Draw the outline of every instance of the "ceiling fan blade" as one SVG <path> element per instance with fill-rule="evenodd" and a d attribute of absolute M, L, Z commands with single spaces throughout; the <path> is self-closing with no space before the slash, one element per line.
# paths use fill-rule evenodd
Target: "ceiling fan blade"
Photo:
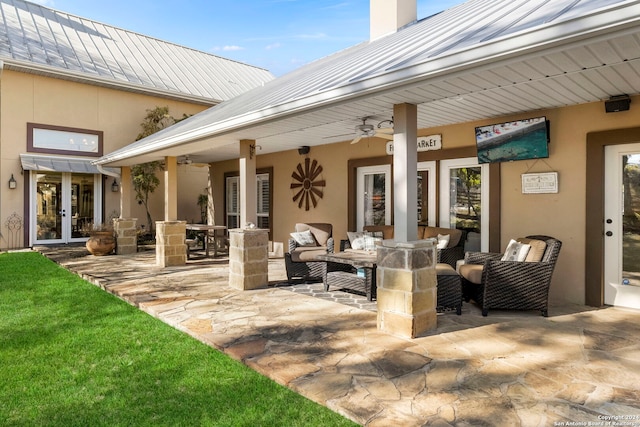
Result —
<path fill-rule="evenodd" d="M 388 127 L 386 128 L 381 128 L 377 129 L 377 133 L 393 134 L 393 127 Z"/>
<path fill-rule="evenodd" d="M 362 138 L 362 135 L 359 135 L 355 137 L 351 142 L 351 144 L 355 144 L 359 142 Z"/>
<path fill-rule="evenodd" d="M 393 140 L 393 135 L 388 134 L 384 133 L 379 133 L 379 132 L 374 135 L 374 136 L 382 139 L 389 140 L 389 141 Z"/>

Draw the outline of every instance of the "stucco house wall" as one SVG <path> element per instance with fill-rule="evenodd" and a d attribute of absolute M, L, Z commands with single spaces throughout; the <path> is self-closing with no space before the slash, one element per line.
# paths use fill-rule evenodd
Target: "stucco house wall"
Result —
<path fill-rule="evenodd" d="M 417 135 L 442 134 L 443 150 L 467 147 L 475 148 L 475 126 L 545 115 L 550 120 L 550 156 L 546 159 L 500 163 L 500 246 L 503 250 L 510 239 L 531 234 L 545 234 L 561 239 L 563 246 L 553 279 L 550 296 L 551 300 L 585 304 L 585 233 L 586 176 L 586 135 L 590 132 L 640 126 L 640 115 L 634 105 L 640 104 L 640 99 L 634 96 L 630 111 L 606 114 L 603 103 L 592 103 L 556 109 L 531 112 L 488 120 L 420 130 Z M 257 168 L 273 167 L 273 240 L 286 243 L 295 222 L 328 222 L 333 224 L 335 239 L 344 239 L 348 230 L 348 160 L 385 157 L 385 140 L 364 138 L 357 144 L 352 145 L 348 142 L 312 147 L 309 156 L 323 166 L 323 176 L 326 181 L 323 197 L 316 208 L 305 211 L 292 201 L 291 174 L 304 157 L 294 150 L 275 154 L 257 155 Z M 521 194 L 521 174 L 558 171 L 559 190 L 557 194 Z M 237 160 L 214 164 L 214 192 L 217 202 L 216 223 L 224 224 L 224 172 L 238 170 Z"/>
<path fill-rule="evenodd" d="M 27 122 L 94 130 L 104 132 L 104 153 L 109 152 L 131 143 L 140 131 L 140 125 L 146 114 L 146 110 L 168 105 L 171 116 L 180 117 L 184 114 L 191 115 L 204 110 L 206 106 L 75 82 L 8 70 L 3 70 L 0 76 L 0 178 L 3 182 L 2 197 L 0 201 L 0 226 L 4 233 L 5 220 L 15 212 L 24 217 L 26 172 L 22 173 L 19 154 L 27 152 Z M 179 199 L 178 214 L 181 219 L 200 220 L 200 211 L 197 203 L 197 197 L 207 185 L 208 173 L 206 168 L 191 166 L 179 166 Z M 105 201 L 104 214 L 107 219 L 111 213 L 120 211 L 119 193 L 114 193 L 109 190 L 114 178 L 104 176 Z M 162 220 L 164 215 L 163 184 L 161 176 L 161 187 L 151 198 L 153 220 Z M 145 223 L 146 214 L 143 207 L 132 201 L 132 216 L 139 218 L 139 223 Z M 6 185 L 12 173 L 18 182 L 17 190 L 6 190 Z M 7 247 L 5 239 L 0 239 L 0 249 Z M 29 227 L 26 221 L 22 227 Z"/>

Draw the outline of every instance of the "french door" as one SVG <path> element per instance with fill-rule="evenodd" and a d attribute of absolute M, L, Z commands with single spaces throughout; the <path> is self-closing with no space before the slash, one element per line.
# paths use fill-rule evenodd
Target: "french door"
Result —
<path fill-rule="evenodd" d="M 392 197 L 391 189 L 392 185 L 391 172 L 391 165 L 380 165 L 378 166 L 359 167 L 357 171 L 357 230 L 362 230 L 364 226 L 373 225 L 390 225 L 392 207 L 391 203 Z"/>
<path fill-rule="evenodd" d="M 436 161 L 428 161 L 426 162 L 419 162 L 417 166 L 418 190 L 417 206 L 418 208 L 418 221 L 419 225 L 423 225 L 436 227 L 436 181 L 435 177 L 436 171 Z"/>
<path fill-rule="evenodd" d="M 102 222 L 101 213 L 101 196 L 102 192 L 100 175 L 94 174 L 55 172 L 32 171 L 30 194 L 30 238 L 32 244 L 45 244 L 79 242 L 87 239 L 89 231 L 93 224 L 98 224 Z"/>
<path fill-rule="evenodd" d="M 489 245 L 488 233 L 489 219 L 489 164 L 478 164 L 477 157 L 460 159 L 442 160 L 440 164 L 440 199 L 439 203 L 440 219 L 440 227 L 461 229 L 467 231 L 467 243 L 470 251 L 488 251 Z"/>
<path fill-rule="evenodd" d="M 640 144 L 615 145 L 605 146 L 605 207 L 604 242 L 605 246 L 604 275 L 604 304 L 640 309 Z"/>

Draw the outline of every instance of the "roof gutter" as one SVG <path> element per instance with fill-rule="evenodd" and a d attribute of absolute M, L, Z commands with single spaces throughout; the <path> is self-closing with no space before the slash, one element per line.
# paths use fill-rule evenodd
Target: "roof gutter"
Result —
<path fill-rule="evenodd" d="M 120 178 L 121 176 L 121 174 L 116 172 L 110 171 L 104 168 L 104 166 L 100 164 L 96 164 L 96 166 L 98 170 L 101 174 L 110 176 L 116 178 Z"/>

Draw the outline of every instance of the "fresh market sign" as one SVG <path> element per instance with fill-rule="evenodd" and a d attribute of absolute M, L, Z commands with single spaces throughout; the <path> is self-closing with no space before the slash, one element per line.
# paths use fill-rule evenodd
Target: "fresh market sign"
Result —
<path fill-rule="evenodd" d="M 437 134 L 417 138 L 417 152 L 427 151 L 438 150 L 442 149 L 442 134 Z M 386 153 L 389 155 L 393 155 L 394 152 L 393 143 L 394 142 L 390 141 L 386 144 Z"/>

